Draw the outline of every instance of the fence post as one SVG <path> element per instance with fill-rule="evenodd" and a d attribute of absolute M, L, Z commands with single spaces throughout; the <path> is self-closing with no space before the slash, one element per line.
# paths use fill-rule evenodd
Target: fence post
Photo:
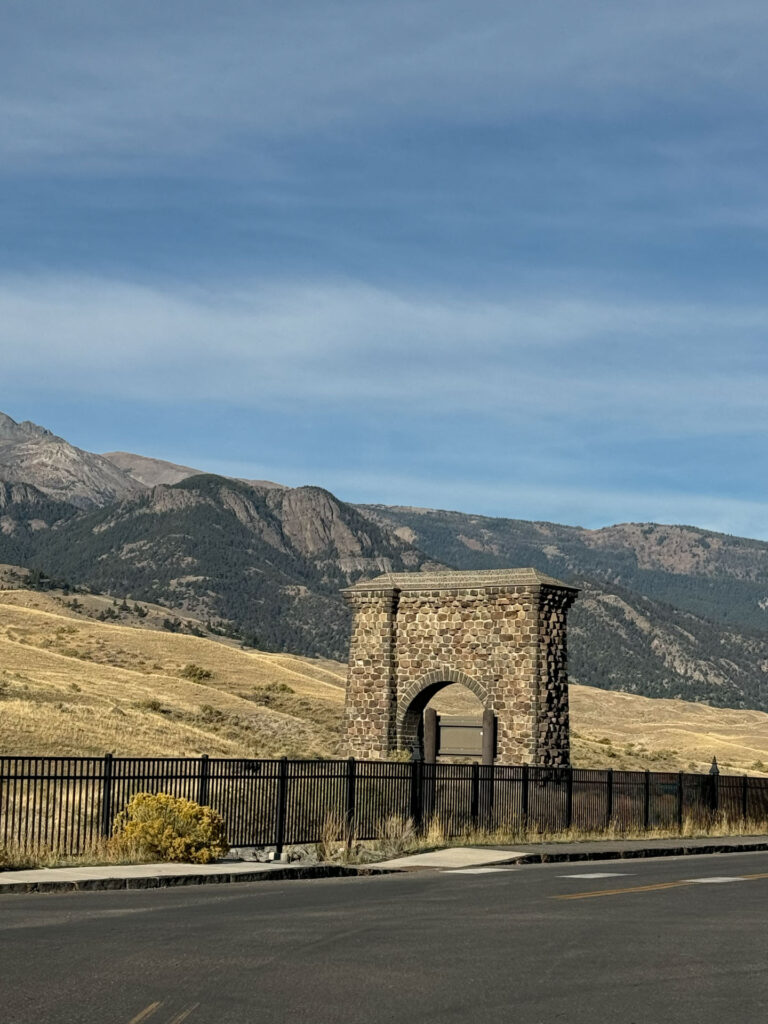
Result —
<path fill-rule="evenodd" d="M 410 814 L 416 831 L 420 831 L 422 826 L 423 794 L 423 785 L 422 760 L 416 760 L 412 762 L 411 783 Z"/>
<path fill-rule="evenodd" d="M 471 816 L 473 829 L 478 829 L 479 811 L 479 764 L 475 762 L 471 766 Z"/>
<path fill-rule="evenodd" d="M 352 837 L 354 829 L 355 817 L 356 787 L 356 762 L 354 757 L 350 756 L 347 761 L 347 779 L 346 796 L 345 819 L 345 827 L 348 843 L 352 843 Z"/>
<path fill-rule="evenodd" d="M 101 822 L 101 835 L 107 837 L 111 835 L 112 827 L 112 791 L 113 757 L 112 753 L 106 753 L 104 759 L 102 779 Z"/>
<path fill-rule="evenodd" d="M 678 774 L 677 810 L 677 819 L 679 832 L 682 834 L 684 815 L 684 774 L 681 770 Z"/>
<path fill-rule="evenodd" d="M 493 765 L 495 758 L 495 745 L 496 719 L 492 710 L 487 709 L 483 711 L 482 724 L 482 764 L 487 765 Z"/>
<path fill-rule="evenodd" d="M 746 823 L 748 815 L 749 778 L 744 774 L 742 782 L 742 789 L 741 812 L 742 822 Z"/>
<path fill-rule="evenodd" d="M 522 787 L 521 794 L 522 829 L 527 830 L 528 826 L 529 806 L 529 767 L 527 763 L 522 766 L 522 772 L 521 785 Z"/>
<path fill-rule="evenodd" d="M 565 769 L 567 773 L 566 780 L 567 789 L 566 790 L 566 829 L 572 828 L 573 812 L 573 768 L 569 766 Z"/>
<path fill-rule="evenodd" d="M 714 774 L 709 776 L 711 780 L 710 797 L 710 808 L 713 814 L 717 813 L 719 809 L 719 775 Z"/>
<path fill-rule="evenodd" d="M 437 759 L 439 728 L 439 717 L 434 709 L 429 707 L 425 709 L 423 717 L 423 738 L 424 760 L 427 763 L 436 763 Z"/>
<path fill-rule="evenodd" d="M 198 782 L 198 786 L 197 803 L 204 806 L 208 804 L 209 796 L 209 755 L 203 754 L 200 759 Z"/>
<path fill-rule="evenodd" d="M 287 757 L 282 757 L 279 762 L 276 827 L 275 846 L 275 859 L 279 859 L 282 855 L 285 837 L 287 798 L 288 766 Z"/>
<path fill-rule="evenodd" d="M 649 770 L 646 769 L 644 777 L 644 815 L 643 819 L 644 823 L 644 829 L 647 831 L 650 827 L 650 784 L 651 778 Z"/>
<path fill-rule="evenodd" d="M 607 831 L 610 828 L 613 817 L 613 769 L 607 769 L 606 786 L 606 814 L 605 827 Z"/>

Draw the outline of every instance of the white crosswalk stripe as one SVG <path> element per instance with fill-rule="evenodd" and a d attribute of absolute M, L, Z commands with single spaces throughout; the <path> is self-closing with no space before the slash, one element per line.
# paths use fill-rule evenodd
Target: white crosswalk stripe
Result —
<path fill-rule="evenodd" d="M 447 874 L 455 875 L 464 874 L 483 874 L 500 872 L 509 870 L 509 868 L 501 867 L 475 867 L 473 868 L 463 868 L 448 870 Z"/>
<path fill-rule="evenodd" d="M 710 877 L 694 878 L 686 880 L 689 884 L 714 884 L 736 882 L 744 881 L 744 878 L 736 876 L 714 876 Z"/>
<path fill-rule="evenodd" d="M 557 876 L 561 878 L 574 879 L 597 879 L 615 877 L 624 877 L 632 873 L 618 872 L 594 872 L 592 873 L 584 873 L 563 875 Z"/>

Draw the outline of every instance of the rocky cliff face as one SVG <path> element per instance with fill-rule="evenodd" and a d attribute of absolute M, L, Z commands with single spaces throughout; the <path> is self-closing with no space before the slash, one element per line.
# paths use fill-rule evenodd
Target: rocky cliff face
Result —
<path fill-rule="evenodd" d="M 377 527 L 349 505 L 340 501 L 329 492 L 317 487 L 270 489 L 264 492 L 268 507 L 279 518 L 283 537 L 292 549 L 320 564 L 331 561 L 348 580 L 362 574 L 373 575 L 383 572 L 398 571 L 395 567 L 400 566 L 404 569 L 417 569 L 431 562 L 423 554 L 386 527 Z"/>
<path fill-rule="evenodd" d="M 100 506 L 138 494 L 146 490 L 146 486 L 129 476 L 106 458 L 77 448 L 49 431 L 28 421 L 17 423 L 5 414 L 0 413 L 0 480 L 12 483 L 27 483 L 56 500 L 66 502 L 83 509 Z"/>

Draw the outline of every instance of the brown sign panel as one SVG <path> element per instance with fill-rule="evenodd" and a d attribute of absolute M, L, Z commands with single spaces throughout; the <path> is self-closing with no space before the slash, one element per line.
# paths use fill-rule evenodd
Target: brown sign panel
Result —
<path fill-rule="evenodd" d="M 441 716 L 438 719 L 438 755 L 449 756 L 467 756 L 480 757 L 482 753 L 482 741 L 483 731 L 481 718 L 475 717 Z"/>

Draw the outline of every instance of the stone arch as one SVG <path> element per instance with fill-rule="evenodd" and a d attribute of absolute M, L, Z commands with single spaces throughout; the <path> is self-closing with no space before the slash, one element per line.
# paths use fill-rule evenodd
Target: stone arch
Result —
<path fill-rule="evenodd" d="M 489 695 L 487 690 L 481 683 L 462 671 L 446 667 L 430 671 L 417 680 L 405 685 L 398 696 L 396 718 L 397 749 L 409 751 L 421 745 L 421 725 L 423 712 L 430 700 L 445 687 L 457 683 L 463 685 L 477 696 L 485 710 L 489 705 Z"/>
<path fill-rule="evenodd" d="M 450 571 L 388 573 L 358 583 L 342 592 L 353 610 L 345 707 L 347 752 L 359 758 L 383 758 L 418 741 L 422 710 L 439 689 L 455 681 L 467 687 L 496 718 L 496 761 L 501 764 L 568 765 L 569 757 L 566 616 L 579 591 L 532 568 L 470 572 Z"/>

